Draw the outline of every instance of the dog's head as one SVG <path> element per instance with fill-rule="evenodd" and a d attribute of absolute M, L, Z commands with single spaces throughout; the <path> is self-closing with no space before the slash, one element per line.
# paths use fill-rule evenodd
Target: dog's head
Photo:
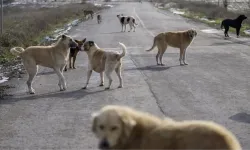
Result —
<path fill-rule="evenodd" d="M 88 41 L 84 43 L 83 47 L 84 49 L 82 50 L 87 52 L 91 50 L 91 48 L 95 47 L 96 49 L 96 45 L 94 41 Z"/>
<path fill-rule="evenodd" d="M 237 19 L 242 21 L 246 19 L 248 18 L 244 15 L 239 15 Z"/>
<path fill-rule="evenodd" d="M 118 14 L 117 17 L 119 18 L 125 15 L 121 14 Z"/>
<path fill-rule="evenodd" d="M 197 35 L 197 31 L 194 29 L 189 29 L 187 32 L 189 37 L 192 38 L 196 37 Z"/>
<path fill-rule="evenodd" d="M 123 141 L 129 137 L 133 128 L 136 124 L 136 121 L 121 111 L 115 106 L 106 106 L 99 111 L 92 114 L 93 119 L 92 126 L 92 130 L 93 132 L 99 140 L 99 148 L 102 149 L 109 149 L 113 148 L 118 145 L 124 143 L 121 141 Z"/>
<path fill-rule="evenodd" d="M 61 35 L 60 43 L 61 42 L 68 46 L 69 48 L 73 45 L 79 46 L 78 45 L 78 43 L 71 37 L 67 35 L 63 34 L 64 35 Z"/>
<path fill-rule="evenodd" d="M 82 47 L 86 41 L 86 38 L 82 39 L 84 40 L 78 40 L 74 39 L 75 41 L 78 45 L 79 46 L 72 44 L 71 43 L 71 48 L 77 48 L 81 51 L 82 51 Z"/>

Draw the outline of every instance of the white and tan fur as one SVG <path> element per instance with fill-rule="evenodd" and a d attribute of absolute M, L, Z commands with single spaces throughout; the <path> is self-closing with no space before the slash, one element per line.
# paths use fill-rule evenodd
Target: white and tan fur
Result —
<path fill-rule="evenodd" d="M 122 59 L 126 54 L 126 46 L 122 43 L 119 42 L 120 46 L 121 45 L 123 52 L 121 53 L 119 53 L 115 51 L 105 51 L 98 47 L 96 43 L 93 42 L 95 41 L 88 41 L 84 43 L 84 51 L 87 53 L 89 61 L 87 76 L 87 81 L 85 87 L 82 89 L 86 89 L 88 85 L 90 77 L 92 73 L 92 70 L 100 74 L 101 81 L 100 86 L 103 86 L 104 84 L 104 71 L 109 81 L 109 85 L 104 89 L 110 89 L 111 84 L 112 82 L 111 73 L 115 70 L 116 73 L 119 79 L 120 84 L 118 87 L 118 88 L 122 88 L 123 86 L 123 80 L 121 75 Z"/>
<path fill-rule="evenodd" d="M 28 88 L 30 94 L 35 94 L 35 91 L 32 86 L 33 80 L 37 73 L 38 69 L 38 65 L 46 67 L 53 68 L 59 78 L 59 82 L 58 84 L 61 92 L 62 91 L 66 90 L 66 82 L 63 74 L 63 70 L 67 62 L 69 51 L 70 44 L 77 44 L 71 37 L 66 35 L 62 35 L 55 44 L 53 44 L 49 46 L 31 46 L 25 49 L 21 47 L 17 47 L 11 48 L 10 52 L 15 55 L 21 57 L 22 59 L 23 64 L 29 76 L 27 83 Z"/>
<path fill-rule="evenodd" d="M 192 29 L 188 29 L 190 30 L 180 31 L 166 32 L 160 33 L 156 36 L 154 38 L 153 46 L 148 50 L 145 51 L 149 51 L 153 50 L 157 45 L 158 51 L 156 58 L 157 65 L 164 65 L 162 62 L 162 58 L 168 46 L 181 49 L 180 50 L 180 55 L 179 59 L 180 65 L 188 65 L 185 61 L 186 55 L 186 51 L 189 46 L 197 35 L 197 34 L 196 30 Z M 182 64 L 182 60 L 183 62 L 185 64 Z M 160 64 L 158 61 L 159 58 Z"/>
<path fill-rule="evenodd" d="M 130 31 L 128 31 L 129 33 L 132 29 L 133 26 L 134 30 L 135 33 L 135 30 L 136 26 L 134 25 L 139 25 L 135 22 L 135 18 L 132 16 L 125 16 L 122 14 L 120 14 L 118 15 L 117 16 L 120 22 L 122 27 L 122 31 L 120 32 L 123 32 L 123 26 L 125 28 L 124 31 L 125 33 L 126 29 L 126 25 L 129 24 L 130 26 Z"/>
<path fill-rule="evenodd" d="M 102 108 L 98 111 L 92 114 L 92 130 L 94 134 L 99 140 L 99 149 L 143 149 L 177 149 L 181 150 L 184 149 L 189 150 L 194 149 L 198 150 L 205 149 L 216 150 L 214 149 L 227 150 L 242 150 L 239 142 L 235 136 L 228 130 L 224 127 L 218 124 L 211 121 L 195 120 L 176 121 L 170 118 L 160 118 L 148 113 L 141 111 L 136 110 L 130 107 L 125 106 L 113 105 L 107 105 Z"/>

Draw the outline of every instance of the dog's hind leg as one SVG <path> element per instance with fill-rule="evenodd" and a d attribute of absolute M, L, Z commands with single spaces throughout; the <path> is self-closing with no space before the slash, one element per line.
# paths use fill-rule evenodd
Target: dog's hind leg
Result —
<path fill-rule="evenodd" d="M 113 81 L 111 76 L 112 72 L 115 68 L 115 64 L 108 64 L 110 65 L 106 65 L 105 68 L 105 73 L 107 77 L 109 80 L 109 84 L 105 89 L 105 90 L 110 89 L 110 87 L 112 83 L 112 81 Z"/>
<path fill-rule="evenodd" d="M 161 65 L 158 63 L 158 61 L 160 53 L 159 48 L 156 56 L 156 59 L 157 65 Z"/>
<path fill-rule="evenodd" d="M 225 26 L 224 25 L 225 31 L 224 30 L 225 37 L 229 37 L 228 33 L 229 29 L 229 26 Z"/>
<path fill-rule="evenodd" d="M 164 45 L 160 47 L 160 55 L 159 53 L 160 57 L 159 55 L 160 63 L 160 65 L 163 66 L 165 65 L 162 63 L 162 58 L 167 48 L 167 47 L 168 46 Z"/>
<path fill-rule="evenodd" d="M 121 63 L 119 63 L 117 67 L 116 66 L 115 71 L 119 79 L 120 85 L 119 84 L 118 88 L 122 88 L 123 86 L 123 80 L 121 74 Z"/>
<path fill-rule="evenodd" d="M 25 61 L 24 63 L 25 69 L 27 70 L 29 77 L 26 83 L 27 83 L 28 89 L 30 94 L 35 94 L 35 91 L 32 86 L 33 80 L 36 75 L 38 70 L 38 66 L 34 63 L 29 63 L 31 64 L 35 64 L 33 65 L 28 66 Z"/>
<path fill-rule="evenodd" d="M 82 88 L 85 89 L 86 89 L 88 85 L 90 79 L 91 73 L 92 75 L 92 70 L 88 70 L 87 74 L 87 78 L 86 85 Z"/>
<path fill-rule="evenodd" d="M 101 72 L 100 74 L 101 82 L 99 86 L 104 86 L 104 72 Z"/>

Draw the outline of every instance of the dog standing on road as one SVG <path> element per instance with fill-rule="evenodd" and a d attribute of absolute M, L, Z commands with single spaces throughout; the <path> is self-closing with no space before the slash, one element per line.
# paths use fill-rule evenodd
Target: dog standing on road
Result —
<path fill-rule="evenodd" d="M 199 120 L 191 120 L 177 121 L 170 118 L 160 118 L 149 113 L 137 110 L 126 106 L 112 105 L 107 105 L 92 114 L 92 131 L 99 141 L 99 149 L 104 150 L 122 149 L 139 150 L 139 149 L 146 150 L 209 150 L 242 150 L 240 143 L 233 133 L 224 127 L 211 121 Z"/>
<path fill-rule="evenodd" d="M 197 34 L 196 30 L 192 29 L 188 29 L 190 30 L 181 31 L 169 32 L 165 32 L 161 33 L 154 37 L 154 39 L 153 46 L 148 50 L 145 51 L 150 51 L 154 49 L 155 46 L 157 46 L 158 50 L 158 54 L 157 52 L 156 59 L 157 65 L 164 65 L 162 62 L 162 58 L 168 46 L 181 49 L 180 50 L 180 58 L 179 56 L 180 65 L 188 65 L 185 61 L 186 53 L 186 51 L 189 46 L 197 35 Z M 160 63 L 158 63 L 158 58 L 160 61 Z M 184 64 L 181 63 L 182 60 Z"/>
<path fill-rule="evenodd" d="M 224 33 L 225 37 L 229 37 L 228 32 L 230 27 L 237 29 L 236 30 L 237 39 L 239 37 L 241 26 L 242 28 L 242 22 L 246 19 L 248 18 L 244 15 L 240 15 L 235 19 L 224 19 L 221 23 L 221 28 L 222 30 L 224 26 L 225 30 Z"/>
<path fill-rule="evenodd" d="M 86 38 L 81 41 L 75 40 L 75 42 L 79 45 L 75 45 L 71 44 L 70 47 L 69 61 L 68 59 L 69 63 L 69 68 L 72 68 L 72 64 L 71 66 L 72 62 L 71 64 L 72 61 L 71 61 L 73 57 L 73 69 L 77 69 L 75 67 L 75 63 L 76 57 L 79 51 L 81 51 L 81 48 L 86 40 Z M 64 70 L 65 71 L 67 71 L 67 63 Z"/>
<path fill-rule="evenodd" d="M 102 18 L 100 14 L 97 15 L 97 20 L 98 24 L 100 24 L 102 20 Z"/>
<path fill-rule="evenodd" d="M 110 89 L 111 84 L 112 82 L 111 73 L 115 70 L 116 73 L 119 79 L 120 84 L 118 87 L 118 88 L 122 88 L 123 86 L 121 73 L 122 61 L 122 56 L 123 58 L 126 54 L 126 46 L 122 43 L 119 42 L 120 46 L 121 45 L 123 51 L 124 52 L 120 53 L 113 51 L 105 51 L 99 48 L 94 42 L 95 41 L 88 41 L 84 43 L 84 51 L 87 53 L 89 61 L 87 76 L 87 81 L 85 87 L 82 89 L 86 89 L 89 82 L 89 80 L 93 70 L 96 72 L 100 73 L 101 81 L 100 85 L 98 86 L 103 86 L 104 84 L 104 71 L 109 81 L 109 85 L 104 89 Z"/>
<path fill-rule="evenodd" d="M 134 21 L 136 21 L 134 17 L 132 16 L 123 16 L 123 14 L 121 14 L 117 15 L 117 16 L 120 22 L 122 27 L 122 31 L 120 32 L 123 32 L 123 28 L 125 25 L 125 28 L 124 33 L 126 30 L 126 25 L 129 24 L 130 26 L 130 31 L 128 31 L 129 33 L 132 29 L 133 26 L 134 30 L 135 33 L 135 30 L 136 26 L 134 25 L 139 25 Z"/>
<path fill-rule="evenodd" d="M 30 94 L 35 94 L 35 90 L 32 88 L 32 84 L 33 80 L 37 73 L 38 69 L 38 65 L 46 67 L 53 68 L 59 78 L 59 82 L 58 85 L 60 89 L 60 91 L 62 91 L 66 90 L 66 82 L 63 74 L 63 70 L 67 62 L 68 57 L 69 53 L 69 49 L 71 44 L 77 45 L 77 44 L 71 37 L 66 35 L 62 35 L 55 44 L 54 44 L 50 46 L 31 46 L 25 49 L 21 47 L 17 47 L 11 48 L 10 52 L 13 54 L 21 57 L 25 68 L 28 73 L 29 77 L 27 83 L 28 88 Z"/>

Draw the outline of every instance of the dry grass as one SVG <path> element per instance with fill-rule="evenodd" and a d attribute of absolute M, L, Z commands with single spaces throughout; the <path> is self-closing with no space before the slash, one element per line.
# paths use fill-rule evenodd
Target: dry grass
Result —
<path fill-rule="evenodd" d="M 81 18 L 84 16 L 83 9 L 92 9 L 96 11 L 100 9 L 91 4 L 87 4 L 83 3 L 84 4 L 74 4 L 66 5 L 55 8 L 30 8 L 32 7 L 27 8 L 11 7 L 6 7 L 4 11 L 4 31 L 3 35 L 0 35 L 0 63 L 3 64 L 12 60 L 13 56 L 9 53 L 9 49 L 14 46 L 20 46 L 25 47 L 38 44 L 42 37 L 57 27 L 69 22 L 69 21 L 77 18 Z"/>

